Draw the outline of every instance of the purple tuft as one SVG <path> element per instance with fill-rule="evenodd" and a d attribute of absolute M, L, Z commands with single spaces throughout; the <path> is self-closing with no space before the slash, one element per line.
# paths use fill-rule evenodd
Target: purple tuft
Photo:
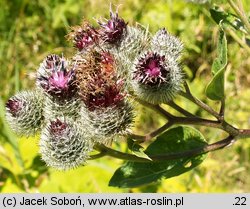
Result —
<path fill-rule="evenodd" d="M 100 108 L 105 108 L 119 105 L 124 99 L 125 96 L 122 92 L 121 94 L 121 90 L 123 83 L 122 81 L 118 81 L 117 84 L 111 86 L 107 86 L 104 91 L 98 94 L 92 95 L 94 94 L 89 94 L 88 99 L 84 102 L 86 103 L 90 111 Z"/>
<path fill-rule="evenodd" d="M 76 31 L 74 32 L 73 37 L 73 43 L 76 48 L 80 51 L 92 45 L 96 42 L 97 42 L 97 31 L 93 28 L 90 26 L 86 24 L 84 28 L 80 28 Z"/>
<path fill-rule="evenodd" d="M 55 98 L 60 99 L 58 100 L 70 99 L 74 96 L 77 90 L 75 83 L 75 74 L 74 69 L 68 70 L 69 67 L 67 61 L 66 61 L 63 56 L 62 58 L 56 55 L 50 55 L 45 58 L 44 64 L 46 68 L 50 70 L 50 74 L 40 74 L 37 79 L 39 86 L 41 86 L 43 90 Z"/>
<path fill-rule="evenodd" d="M 17 116 L 19 111 L 23 108 L 24 104 L 24 101 L 22 101 L 15 99 L 9 99 L 6 104 L 6 107 L 8 110 L 12 115 L 12 116 L 16 117 Z"/>
<path fill-rule="evenodd" d="M 147 54 L 140 58 L 136 66 L 136 70 L 133 73 L 133 79 L 137 80 L 139 83 L 146 84 L 151 86 L 158 85 L 163 82 L 167 82 L 168 80 L 169 70 L 166 66 L 165 61 L 165 56 L 162 56 L 156 53 L 149 52 Z"/>
<path fill-rule="evenodd" d="M 73 71 L 65 72 L 67 71 L 58 71 L 60 72 L 55 72 L 49 77 L 48 81 L 49 87 L 48 91 L 67 91 L 69 88 L 70 83 L 73 77 Z"/>
<path fill-rule="evenodd" d="M 61 65 L 62 61 L 63 63 L 63 58 L 59 57 L 60 56 L 53 54 L 51 54 L 47 56 L 44 61 L 44 65 L 45 69 L 47 69 L 56 70 L 54 69 Z"/>
<path fill-rule="evenodd" d="M 40 78 L 40 83 L 43 89 L 52 96 L 59 99 L 69 99 L 76 95 L 75 94 L 77 89 L 77 88 L 75 84 L 75 74 L 73 70 L 72 70 L 68 72 L 65 70 L 61 71 L 57 71 L 53 72 L 51 76 L 49 78 L 43 77 Z"/>
<path fill-rule="evenodd" d="M 51 134 L 55 136 L 62 136 L 67 128 L 67 124 L 66 123 L 61 121 L 58 119 L 55 120 L 57 121 L 51 121 L 51 123 L 49 127 L 50 131 Z"/>
<path fill-rule="evenodd" d="M 126 29 L 127 25 L 123 19 L 118 17 L 118 12 L 117 10 L 115 14 L 110 8 L 110 19 L 105 22 L 102 22 L 98 21 L 98 22 L 101 27 L 101 28 L 99 31 L 100 36 L 103 41 L 112 44 L 114 44 L 118 43 L 121 39 Z"/>

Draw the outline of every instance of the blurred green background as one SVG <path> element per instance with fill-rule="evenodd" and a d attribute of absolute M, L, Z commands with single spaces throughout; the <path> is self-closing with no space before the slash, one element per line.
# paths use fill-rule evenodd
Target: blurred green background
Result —
<path fill-rule="evenodd" d="M 250 192 L 250 140 L 245 139 L 238 142 L 231 147 L 209 154 L 204 163 L 197 168 L 183 175 L 139 188 L 129 189 L 121 189 L 108 186 L 108 182 L 115 170 L 120 166 L 123 161 L 106 157 L 89 162 L 87 166 L 67 172 L 59 172 L 46 167 L 39 157 L 37 144 L 39 136 L 36 138 L 20 139 L 12 133 L 4 119 L 5 103 L 8 98 L 23 89 L 29 89 L 33 87 L 35 82 L 35 72 L 40 63 L 47 54 L 52 53 L 63 54 L 70 57 L 75 51 L 66 40 L 65 35 L 69 32 L 69 27 L 80 23 L 83 17 L 94 23 L 96 18 L 109 15 L 109 1 L 99 0 L 0 0 L 0 93 L 1 97 L 0 104 L 0 192 Z M 172 33 L 180 37 L 185 46 L 182 63 L 185 73 L 194 94 L 217 109 L 219 105 L 206 99 L 204 95 L 204 88 L 211 77 L 210 70 L 213 60 L 216 56 L 216 40 L 218 28 L 211 18 L 206 6 L 192 4 L 182 0 L 110 0 L 115 5 L 121 4 L 120 15 L 131 24 L 138 22 L 144 25 L 149 25 L 151 33 L 164 26 Z M 243 128 L 250 128 L 250 55 L 243 49 L 228 34 L 229 62 L 226 73 L 226 119 L 234 125 Z M 141 107 L 137 107 L 140 113 L 136 120 L 135 132 L 140 133 L 147 133 L 160 125 L 164 121 L 154 113 Z M 210 143 L 223 137 L 223 132 L 198 127 Z M 188 102 L 177 98 L 176 102 L 196 114 L 206 117 L 204 113 Z M 223 1 L 216 1 L 224 10 L 230 10 L 229 6 Z M 244 0 L 245 10 L 250 14 L 250 5 Z M 117 143 L 112 146 L 119 146 Z M 144 114 L 147 110 L 148 114 Z"/>

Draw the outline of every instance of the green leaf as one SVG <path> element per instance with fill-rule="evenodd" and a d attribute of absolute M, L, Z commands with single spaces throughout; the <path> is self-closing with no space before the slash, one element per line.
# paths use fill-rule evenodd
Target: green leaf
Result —
<path fill-rule="evenodd" d="M 163 178 L 170 178 L 184 173 L 192 169 L 200 164 L 204 159 L 205 155 L 201 155 L 193 157 L 185 157 L 173 160 L 160 161 L 154 162 L 133 162 L 131 161 L 127 162 L 117 169 L 110 181 L 108 185 L 113 186 L 127 188 L 136 187 L 153 182 Z M 157 138 L 154 142 L 149 145 L 145 152 L 149 157 L 154 155 L 169 154 L 180 153 L 194 149 L 199 147 L 203 147 L 207 144 L 204 138 L 201 133 L 197 130 L 191 127 L 185 126 L 180 126 L 168 130 Z"/>
<path fill-rule="evenodd" d="M 212 66 L 212 72 L 214 75 L 218 72 L 223 68 L 226 66 L 227 62 L 227 42 L 226 37 L 223 30 L 220 30 L 219 39 L 218 37 L 217 52 L 218 56 L 215 60 Z"/>
<path fill-rule="evenodd" d="M 212 66 L 212 70 L 213 77 L 212 79 L 207 86 L 206 90 L 206 94 L 208 98 L 210 98 L 212 100 L 222 100 L 224 97 L 224 76 L 225 68 L 227 64 L 227 42 L 226 37 L 223 30 L 220 30 L 220 32 L 217 47 L 217 57 L 214 61 Z"/>
<path fill-rule="evenodd" d="M 131 139 L 129 139 L 127 140 L 129 149 L 131 150 L 133 154 L 139 157 L 144 158 L 149 160 L 153 160 L 144 152 L 144 147 L 143 147 L 140 145 L 135 141 Z"/>
<path fill-rule="evenodd" d="M 38 155 L 33 159 L 32 164 L 29 169 L 34 170 L 39 172 L 39 174 L 41 174 L 47 171 L 48 171 L 48 167 L 44 161 L 42 160 L 40 155 Z"/>
<path fill-rule="evenodd" d="M 4 186 L 4 185 L 8 179 L 9 179 L 13 180 L 11 181 L 17 183 L 16 180 L 15 176 L 12 172 L 12 171 L 7 168 L 6 168 L 1 165 L 0 166 L 0 184 L 1 184 L 0 188 L 0 192 L 1 192 Z"/>
<path fill-rule="evenodd" d="M 226 26 L 224 27 L 228 27 L 228 26 L 235 29 L 235 30 L 240 31 L 247 34 L 247 32 L 244 27 L 244 25 L 238 17 L 233 14 L 222 11 L 219 7 L 215 7 L 211 9 L 210 8 L 210 12 L 211 16 L 216 23 L 221 26 L 222 25 Z"/>

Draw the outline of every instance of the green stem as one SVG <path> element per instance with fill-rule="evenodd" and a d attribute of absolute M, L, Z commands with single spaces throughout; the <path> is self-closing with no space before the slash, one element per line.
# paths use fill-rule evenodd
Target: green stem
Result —
<path fill-rule="evenodd" d="M 180 95 L 191 101 L 212 115 L 219 120 L 221 120 L 221 118 L 219 114 L 209 106 L 194 96 L 192 94 L 189 88 L 187 83 L 185 82 L 184 81 L 184 86 L 186 91 L 184 93 L 183 91 L 179 92 Z"/>
<path fill-rule="evenodd" d="M 244 24 L 249 35 L 250 35 L 250 25 L 249 21 L 245 12 L 241 1 L 239 0 L 237 0 L 237 4 L 233 1 L 232 0 L 228 0 L 228 2 L 232 8 L 239 17 Z"/>
<path fill-rule="evenodd" d="M 206 145 L 204 146 L 189 150 L 183 152 L 171 153 L 156 155 L 149 155 L 150 158 L 154 161 L 162 161 L 171 160 L 189 157 L 193 157 L 223 148 L 232 144 L 235 140 L 233 136 L 228 136 L 228 137 L 215 143 Z M 105 153 L 107 157 L 108 156 L 114 157 L 119 159 L 137 162 L 153 162 L 148 159 L 139 157 L 132 154 L 130 154 L 118 151 L 105 146 L 104 145 L 98 144 L 96 147 L 99 151 Z"/>
<path fill-rule="evenodd" d="M 221 105 L 219 114 L 221 119 L 224 120 L 225 110 L 225 96 L 221 101 Z"/>
<path fill-rule="evenodd" d="M 173 121 L 174 124 L 178 124 L 191 125 L 196 125 L 205 126 L 209 127 L 222 129 L 221 123 L 218 121 L 211 120 L 198 118 L 190 118 L 180 117 L 176 117 Z"/>
<path fill-rule="evenodd" d="M 228 28 L 225 28 L 226 32 L 228 32 L 233 39 L 237 42 L 238 42 L 239 45 L 246 50 L 249 55 L 250 53 L 250 48 L 237 34 L 232 30 Z"/>
<path fill-rule="evenodd" d="M 92 155 L 89 156 L 89 160 L 92 160 L 100 158 L 106 155 L 106 151 L 101 151 L 100 153 Z"/>
<path fill-rule="evenodd" d="M 137 98 L 135 98 L 136 101 L 145 106 L 149 108 L 154 110 L 164 117 L 168 119 L 170 119 L 174 117 L 174 116 L 166 111 L 159 105 L 155 105 L 142 100 Z"/>
<path fill-rule="evenodd" d="M 176 110 L 182 114 L 187 117 L 197 117 L 188 111 L 184 109 L 172 101 L 170 101 L 167 103 L 166 104 Z"/>
<path fill-rule="evenodd" d="M 231 135 L 235 137 L 239 135 L 239 129 L 236 128 L 231 125 L 224 120 L 221 122 L 221 129 L 225 131 Z"/>
<path fill-rule="evenodd" d="M 138 142 L 143 142 L 148 141 L 160 134 L 166 130 L 174 124 L 172 122 L 168 122 L 162 126 L 154 131 L 148 134 L 144 135 L 139 135 L 132 133 L 130 133 L 126 136 L 129 137 L 137 141 Z"/>
<path fill-rule="evenodd" d="M 250 129 L 239 129 L 239 133 L 237 137 L 238 139 L 243 138 L 250 138 Z"/>

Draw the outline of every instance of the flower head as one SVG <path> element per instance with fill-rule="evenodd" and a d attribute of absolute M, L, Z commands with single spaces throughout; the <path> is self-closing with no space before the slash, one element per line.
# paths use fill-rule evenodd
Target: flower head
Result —
<path fill-rule="evenodd" d="M 83 22 L 82 26 L 79 26 L 73 27 L 71 33 L 69 33 L 68 37 L 71 41 L 72 40 L 74 47 L 78 49 L 80 51 L 84 49 L 87 49 L 90 45 L 91 47 L 94 43 L 98 42 L 98 33 L 93 27 L 89 25 L 89 23 L 85 21 L 86 22 Z"/>
<path fill-rule="evenodd" d="M 149 51 L 140 56 L 135 61 L 132 73 L 132 85 L 135 92 L 140 98 L 146 101 L 154 104 L 158 104 L 167 102 L 173 98 L 181 88 L 182 80 L 182 73 L 175 58 L 170 56 L 167 54 L 161 54 L 155 51 Z"/>
<path fill-rule="evenodd" d="M 65 131 L 67 127 L 67 124 L 64 122 L 63 122 L 57 118 L 55 121 L 51 121 L 50 123 L 49 130 L 52 135 L 57 136 L 61 136 Z"/>
<path fill-rule="evenodd" d="M 119 42 L 121 39 L 123 35 L 126 30 L 127 24 L 123 19 L 118 17 L 118 11 L 115 12 L 115 14 L 112 10 L 111 5 L 110 7 L 110 19 L 104 22 L 98 21 L 98 22 L 101 27 L 100 31 L 99 29 L 100 36 L 103 41 L 111 44 L 115 44 Z"/>
<path fill-rule="evenodd" d="M 46 163 L 46 164 L 59 170 L 66 170 L 74 168 L 84 164 L 89 156 L 89 152 L 91 152 L 93 148 L 93 144 L 89 133 L 85 132 L 85 129 L 79 128 L 79 124 L 67 118 L 59 119 L 57 118 L 50 121 L 43 130 L 41 134 L 40 147 L 40 153 L 42 154 L 42 158 Z"/>
<path fill-rule="evenodd" d="M 53 97 L 61 100 L 68 99 L 72 98 L 75 94 L 76 93 L 75 76 L 74 67 L 71 68 L 73 69 L 69 69 L 70 67 L 64 58 L 56 57 L 55 56 L 51 57 L 48 56 L 45 61 L 45 65 L 43 66 L 50 67 L 50 73 L 39 74 L 37 80 L 38 86 L 40 87 L 47 93 Z"/>
<path fill-rule="evenodd" d="M 8 100 L 6 104 L 7 111 L 14 117 L 16 117 L 20 111 L 24 106 L 25 105 L 25 101 L 23 101 L 17 98 L 12 98 Z"/>
<path fill-rule="evenodd" d="M 169 69 L 165 62 L 166 62 L 165 56 L 164 55 L 162 56 L 159 54 L 151 52 L 149 52 L 139 59 L 137 64 L 136 65 L 134 73 L 133 79 L 135 79 L 140 83 L 153 86 L 161 84 L 162 82 L 166 82 L 168 81 L 169 73 Z"/>
<path fill-rule="evenodd" d="M 123 100 L 125 95 L 122 93 L 123 81 L 117 77 L 115 64 L 113 56 L 107 51 L 101 52 L 93 51 L 89 53 L 84 62 L 80 63 L 77 69 L 77 81 L 79 88 L 79 93 L 85 104 L 91 111 L 97 108 L 106 107 L 116 105 Z"/>
<path fill-rule="evenodd" d="M 44 120 L 43 113 L 43 98 L 39 92 L 35 91 L 22 91 L 24 92 L 20 92 L 13 96 L 7 101 L 6 106 L 6 119 L 13 131 L 15 132 L 19 135 L 29 136 L 33 135 L 39 130 L 40 130 L 42 124 Z"/>

